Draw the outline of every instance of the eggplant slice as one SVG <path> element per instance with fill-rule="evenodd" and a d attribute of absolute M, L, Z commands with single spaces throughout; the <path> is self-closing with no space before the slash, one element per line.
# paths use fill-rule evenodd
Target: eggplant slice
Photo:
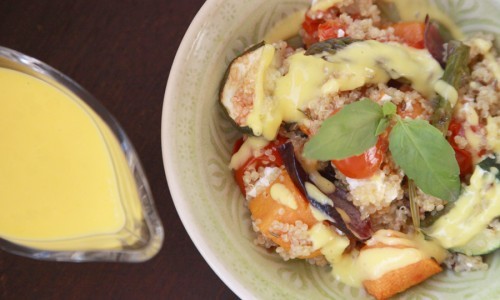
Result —
<path fill-rule="evenodd" d="M 368 219 L 363 220 L 357 207 L 348 200 L 348 192 L 337 185 L 334 192 L 330 194 L 325 194 L 325 196 L 331 199 L 333 205 L 321 203 L 311 195 L 306 187 L 306 183 L 314 185 L 296 157 L 294 148 L 291 142 L 287 142 L 279 147 L 278 150 L 282 158 L 285 167 L 296 187 L 301 191 L 312 206 L 331 218 L 331 222 L 335 227 L 343 232 L 350 238 L 361 241 L 369 239 L 373 233 L 370 220 Z"/>

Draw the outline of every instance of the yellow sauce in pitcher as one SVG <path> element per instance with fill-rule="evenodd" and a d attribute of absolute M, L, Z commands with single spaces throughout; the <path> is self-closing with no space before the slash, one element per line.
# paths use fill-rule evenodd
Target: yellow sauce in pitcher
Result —
<path fill-rule="evenodd" d="M 63 91 L 35 77 L 13 70 L 0 68 L 0 192 L 0 237 L 17 244 L 47 250 L 81 250 L 119 248 L 124 243 L 133 243 L 140 235 L 132 224 L 142 219 L 139 199 L 134 181 L 118 142 L 109 128 L 85 103 L 72 94 Z"/>

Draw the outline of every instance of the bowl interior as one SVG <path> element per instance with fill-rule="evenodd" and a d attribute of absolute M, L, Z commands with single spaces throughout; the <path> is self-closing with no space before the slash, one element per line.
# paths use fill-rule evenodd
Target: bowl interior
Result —
<path fill-rule="evenodd" d="M 162 149 L 169 187 L 178 212 L 190 236 L 201 253 L 214 270 L 230 288 L 243 298 L 276 298 L 299 299 L 335 298 L 364 299 L 368 295 L 362 290 L 349 287 L 334 280 L 329 271 L 329 267 L 320 268 L 301 261 L 282 261 L 280 257 L 254 245 L 250 217 L 228 165 L 233 142 L 239 137 L 238 133 L 224 117 L 217 104 L 218 92 L 220 81 L 229 62 L 245 48 L 262 40 L 263 36 L 277 21 L 294 12 L 307 7 L 308 1 L 301 0 L 279 1 L 208 0 L 189 28 L 179 49 L 170 74 L 164 101 L 162 127 Z M 496 283 L 500 270 L 500 253 L 486 257 L 490 267 L 488 271 L 458 274 L 445 272 L 406 292 L 399 297 L 410 299 L 425 297 L 443 299 L 458 294 L 466 298 L 477 299 L 500 297 L 500 287 Z M 500 22 L 496 18 L 500 9 L 499 1 L 481 1 L 441 0 L 435 2 L 440 9 L 447 12 L 467 34 L 479 30 L 500 36 Z"/>

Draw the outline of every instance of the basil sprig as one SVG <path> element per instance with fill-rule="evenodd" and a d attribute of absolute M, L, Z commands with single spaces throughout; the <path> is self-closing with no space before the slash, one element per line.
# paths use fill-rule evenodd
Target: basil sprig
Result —
<path fill-rule="evenodd" d="M 324 160 L 341 159 L 360 154 L 375 145 L 379 135 L 385 132 L 391 121 L 396 121 L 389 136 L 389 149 L 395 162 L 404 172 L 425 193 L 451 202 L 456 199 L 460 190 L 459 168 L 452 148 L 440 131 L 424 120 L 418 120 L 402 119 L 396 115 L 396 108 L 394 104 L 388 102 L 381 106 L 368 99 L 364 99 L 348 105 L 325 121 L 316 135 L 311 138 L 304 148 L 304 156 L 311 159 Z"/>
<path fill-rule="evenodd" d="M 333 116 L 324 121 L 318 133 L 305 145 L 304 154 L 307 157 L 322 160 L 341 159 L 360 154 L 377 143 L 377 138 L 376 132 L 380 122 L 384 119 L 384 114 L 381 106 L 366 98 L 359 101 L 347 105 Z"/>

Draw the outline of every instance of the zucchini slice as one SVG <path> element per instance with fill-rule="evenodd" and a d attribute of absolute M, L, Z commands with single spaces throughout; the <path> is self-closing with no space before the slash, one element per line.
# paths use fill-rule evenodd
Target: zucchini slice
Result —
<path fill-rule="evenodd" d="M 500 181 L 496 176 L 500 170 L 500 166 L 489 161 L 486 165 L 483 160 L 475 169 L 470 181 L 470 185 L 466 187 L 454 205 L 446 214 L 442 216 L 430 227 L 425 230 L 425 233 L 435 239 L 445 248 L 471 255 L 485 254 L 498 248 L 500 244 L 500 235 L 492 224 L 500 215 Z M 496 161 L 495 156 L 492 160 Z"/>
<path fill-rule="evenodd" d="M 267 94 L 266 87 L 266 77 L 268 69 L 272 66 L 276 50 L 273 46 L 262 42 L 251 47 L 231 62 L 226 72 L 221 84 L 220 95 L 220 103 L 227 115 L 242 132 L 259 136 L 262 134 L 262 124 L 259 123 L 259 115 L 266 109 L 265 104 Z M 253 118 L 255 121 L 248 121 Z"/>
<path fill-rule="evenodd" d="M 471 240 L 466 244 L 460 247 L 453 248 L 452 251 L 463 253 L 467 255 L 481 255 L 489 253 L 494 251 L 500 247 L 500 231 L 498 227 L 498 222 L 500 221 L 495 221 L 497 225 L 489 226 L 477 235 Z"/>

